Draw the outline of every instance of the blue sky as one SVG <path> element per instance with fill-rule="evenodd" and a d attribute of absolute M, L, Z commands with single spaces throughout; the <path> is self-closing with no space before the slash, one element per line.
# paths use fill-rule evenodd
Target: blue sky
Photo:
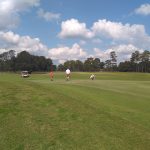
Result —
<path fill-rule="evenodd" d="M 53 59 L 55 63 L 62 63 L 67 60 L 76 59 L 83 60 L 88 57 L 99 57 L 103 61 L 109 58 L 109 53 L 115 50 L 118 56 L 118 61 L 128 60 L 133 52 L 138 49 L 141 53 L 144 49 L 150 50 L 150 2 L 147 0 L 121 0 L 123 1 L 117 0 L 0 0 L 0 53 L 11 49 L 15 49 L 17 53 L 21 52 L 23 50 L 29 51 L 31 54 L 42 55 Z"/>

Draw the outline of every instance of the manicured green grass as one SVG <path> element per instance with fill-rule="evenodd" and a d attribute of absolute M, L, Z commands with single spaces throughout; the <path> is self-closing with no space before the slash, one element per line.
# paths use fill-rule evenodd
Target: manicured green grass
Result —
<path fill-rule="evenodd" d="M 72 73 L 70 81 L 65 81 L 65 73 L 55 73 L 54 81 L 50 81 L 48 74 L 32 74 L 30 78 L 21 78 L 19 74 L 7 73 L 0 73 L 0 150 L 149 150 L 150 146 L 150 74 L 138 73 L 105 73 L 101 72 L 96 74 L 96 81 L 89 80 L 90 73 Z"/>

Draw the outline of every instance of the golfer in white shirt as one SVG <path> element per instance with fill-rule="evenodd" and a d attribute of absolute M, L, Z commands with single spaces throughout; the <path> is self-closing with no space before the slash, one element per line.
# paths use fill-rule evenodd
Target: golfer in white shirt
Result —
<path fill-rule="evenodd" d="M 70 74 L 71 72 L 68 68 L 66 71 L 66 80 L 68 81 L 70 78 Z"/>

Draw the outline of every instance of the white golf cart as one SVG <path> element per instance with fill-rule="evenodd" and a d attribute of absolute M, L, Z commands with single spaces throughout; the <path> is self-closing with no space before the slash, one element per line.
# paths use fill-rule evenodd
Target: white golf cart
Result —
<path fill-rule="evenodd" d="M 30 75 L 28 71 L 22 71 L 21 73 L 21 77 L 25 77 L 24 78 L 31 76 Z"/>

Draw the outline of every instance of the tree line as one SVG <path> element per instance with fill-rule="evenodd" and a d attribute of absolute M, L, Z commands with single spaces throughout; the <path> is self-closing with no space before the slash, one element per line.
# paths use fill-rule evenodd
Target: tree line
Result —
<path fill-rule="evenodd" d="M 135 51 L 134 54 L 133 52 L 129 61 L 119 62 L 121 63 L 117 64 L 117 56 L 115 51 L 110 52 L 110 58 L 105 61 L 106 62 L 101 62 L 99 58 L 88 58 L 83 62 L 79 60 L 72 60 L 64 62 L 64 64 L 59 64 L 57 69 L 60 71 L 63 71 L 69 68 L 73 71 L 112 71 L 129 72 L 150 72 L 150 51 L 146 50 L 144 52 L 140 53 L 139 51 Z"/>
<path fill-rule="evenodd" d="M 146 50 L 145 51 L 141 53 L 138 51 L 134 51 L 136 52 L 132 53 L 130 60 L 130 61 L 121 62 L 118 67 L 119 72 L 120 71 L 127 72 L 150 72 L 150 51 Z"/>
<path fill-rule="evenodd" d="M 92 58 L 88 58 L 83 62 L 79 60 L 72 60 L 64 62 L 64 64 L 59 64 L 57 68 L 58 71 L 63 71 L 67 69 L 68 68 L 73 71 L 100 71 L 100 69 L 103 69 L 105 64 L 103 63 L 105 62 L 101 62 L 99 58 L 94 58 L 90 57 Z"/>
<path fill-rule="evenodd" d="M 99 59 L 101 58 L 94 58 L 92 57 L 88 58 L 83 62 L 79 60 L 73 60 L 67 61 L 63 64 L 58 65 L 58 68 L 56 68 L 60 71 L 63 71 L 67 69 L 68 68 L 69 68 L 73 71 L 89 71 L 87 72 L 95 71 L 93 72 L 100 71 L 116 71 L 118 70 L 117 63 L 117 56 L 115 52 L 116 51 L 112 51 L 111 53 L 110 51 L 110 59 L 109 59 L 104 62 Z"/>
<path fill-rule="evenodd" d="M 2 53 L 1 55 L 0 53 L 0 71 L 19 71 L 23 70 L 34 71 L 49 71 L 51 66 L 53 66 L 53 68 L 54 68 L 52 60 L 48 58 L 47 60 L 44 56 L 36 56 L 32 55 L 26 51 L 23 51 L 19 53 L 18 53 L 17 57 L 15 54 L 15 50 L 10 50 L 10 51 Z"/>
<path fill-rule="evenodd" d="M 63 63 L 64 64 L 60 64 L 56 67 L 50 58 L 46 58 L 43 56 L 38 56 L 32 55 L 26 51 L 23 51 L 15 55 L 15 50 L 10 50 L 10 51 L 0 54 L 0 71 L 19 71 L 23 70 L 34 71 L 48 71 L 53 70 L 64 71 L 68 68 L 72 71 L 87 71 L 89 72 L 94 71 L 92 72 L 99 71 L 111 71 L 130 72 L 150 72 L 150 51 L 146 50 L 141 53 L 138 51 L 133 52 L 129 61 L 119 62 L 121 63 L 117 64 L 117 56 L 115 52 L 115 51 L 110 52 L 110 58 L 105 61 L 104 62 L 99 59 L 101 58 L 94 58 L 92 57 L 88 58 L 83 62 L 79 60 L 69 60 Z"/>

